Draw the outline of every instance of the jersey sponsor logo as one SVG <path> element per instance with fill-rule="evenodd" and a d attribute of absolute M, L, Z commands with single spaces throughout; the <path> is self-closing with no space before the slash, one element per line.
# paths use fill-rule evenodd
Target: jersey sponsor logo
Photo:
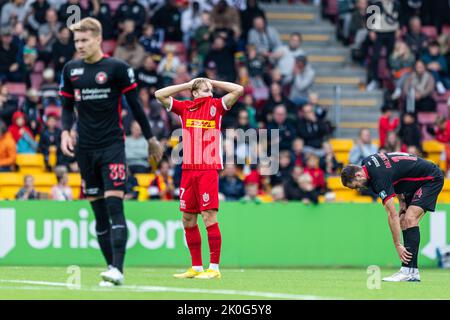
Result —
<path fill-rule="evenodd" d="M 371 159 L 374 163 L 377 168 L 378 166 L 379 168 L 380 164 L 377 159 L 373 156 L 371 156 Z"/>
<path fill-rule="evenodd" d="M 378 155 L 382 160 L 384 164 L 387 169 L 391 168 L 392 166 L 387 156 L 385 155 L 387 154 L 382 153 L 378 153 Z"/>
<path fill-rule="evenodd" d="M 203 202 L 208 203 L 210 198 L 209 195 L 210 194 L 205 192 L 202 196 Z"/>
<path fill-rule="evenodd" d="M 95 82 L 99 84 L 103 84 L 107 82 L 108 77 L 106 73 L 102 71 L 100 72 L 98 72 L 95 77 Z"/>
<path fill-rule="evenodd" d="M 216 128 L 216 124 L 215 120 L 210 120 L 192 119 L 187 119 L 186 122 L 186 127 L 201 128 L 207 129 L 211 129 Z"/>
<path fill-rule="evenodd" d="M 382 200 L 384 200 L 387 196 L 386 190 L 385 192 L 384 190 L 380 192 L 379 195 Z"/>
<path fill-rule="evenodd" d="M 70 70 L 70 75 L 71 77 L 76 76 L 83 75 L 84 73 L 84 68 L 75 68 Z"/>
<path fill-rule="evenodd" d="M 93 89 L 85 88 L 81 90 L 82 98 L 83 101 L 101 99 L 107 99 L 111 90 L 111 88 L 95 88 Z"/>
<path fill-rule="evenodd" d="M 215 106 L 211 106 L 210 110 L 210 114 L 213 118 L 216 114 L 216 110 Z"/>
<path fill-rule="evenodd" d="M 74 93 L 75 101 L 81 101 L 81 94 L 80 89 L 74 89 Z"/>

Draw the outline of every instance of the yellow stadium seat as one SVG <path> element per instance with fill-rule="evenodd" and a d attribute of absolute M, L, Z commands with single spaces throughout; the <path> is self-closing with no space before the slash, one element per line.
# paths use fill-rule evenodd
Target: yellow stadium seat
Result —
<path fill-rule="evenodd" d="M 372 203 L 373 201 L 371 197 L 369 196 L 362 196 L 360 195 L 356 197 L 350 202 L 359 203 Z"/>
<path fill-rule="evenodd" d="M 330 139 L 330 141 L 329 141 L 332 147 L 334 152 L 344 152 L 348 153 L 351 149 L 353 146 L 353 140 L 349 139 Z"/>
<path fill-rule="evenodd" d="M 20 166 L 21 167 L 33 167 L 44 168 L 44 158 L 42 154 L 18 154 L 16 158 L 16 164 Z"/>
<path fill-rule="evenodd" d="M 57 184 L 57 182 L 56 177 L 54 173 L 35 173 L 37 174 L 33 174 L 35 187 L 36 186 L 45 187 L 51 187 Z"/>
<path fill-rule="evenodd" d="M 49 151 L 49 156 L 48 160 L 49 164 L 52 168 L 56 166 L 57 160 L 57 148 L 54 146 L 50 146 Z"/>
<path fill-rule="evenodd" d="M 425 140 L 427 141 L 423 141 L 423 148 L 425 152 L 430 153 L 436 153 L 440 154 L 445 148 L 444 144 L 435 140 Z"/>
<path fill-rule="evenodd" d="M 138 182 L 138 185 L 142 187 L 147 187 L 149 186 L 151 181 L 154 179 L 155 175 L 153 174 L 135 174 L 135 176 Z"/>
<path fill-rule="evenodd" d="M 45 170 L 44 168 L 32 167 L 21 167 L 20 169 L 20 173 L 25 174 L 23 175 L 28 174 L 32 175 L 36 174 L 43 173 L 45 172 Z"/>
<path fill-rule="evenodd" d="M 343 163 L 345 165 L 347 165 L 349 162 L 349 152 L 335 152 L 335 156 L 337 161 Z"/>
<path fill-rule="evenodd" d="M 140 201 L 144 201 L 148 200 L 148 192 L 146 187 L 145 187 L 139 186 L 141 187 L 137 187 L 139 188 L 138 199 Z"/>
<path fill-rule="evenodd" d="M 443 191 L 449 191 L 450 193 L 450 179 L 445 179 L 444 182 Z"/>
<path fill-rule="evenodd" d="M 80 187 L 72 187 L 72 191 L 73 197 L 74 200 L 78 200 L 80 196 L 81 191 Z"/>
<path fill-rule="evenodd" d="M 331 189 L 335 191 L 338 190 L 347 190 L 346 187 L 345 187 L 342 185 L 340 177 L 328 177 L 327 182 L 327 186 Z"/>
<path fill-rule="evenodd" d="M 76 173 L 69 173 L 68 176 L 68 185 L 73 188 L 79 188 L 81 185 L 81 178 L 80 174 Z"/>
<path fill-rule="evenodd" d="M 353 200 L 354 199 L 359 196 L 359 195 L 356 190 L 346 189 L 348 190 L 337 190 L 336 193 L 336 201 L 348 202 Z"/>
<path fill-rule="evenodd" d="M 0 187 L 5 186 L 21 186 L 23 183 L 23 175 L 19 173 L 11 172 L 12 173 L 7 172 L 9 173 L 0 173 Z"/>
<path fill-rule="evenodd" d="M 1 186 L 0 189 L 0 198 L 4 200 L 14 200 L 16 195 L 20 188 L 20 186 L 15 187 L 9 186 Z"/>

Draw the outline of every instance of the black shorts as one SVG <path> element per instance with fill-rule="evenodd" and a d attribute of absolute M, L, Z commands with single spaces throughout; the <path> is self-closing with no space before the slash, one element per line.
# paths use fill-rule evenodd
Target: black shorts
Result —
<path fill-rule="evenodd" d="M 125 191 L 126 183 L 126 170 L 125 149 L 123 145 L 117 144 L 109 147 L 96 150 L 86 150 L 76 149 L 76 156 L 79 167 L 82 180 L 83 193 L 88 197 L 91 196 L 99 196 L 103 195 L 104 191 L 115 190 Z"/>
<path fill-rule="evenodd" d="M 407 206 L 414 205 L 422 208 L 425 212 L 429 211 L 434 212 L 435 210 L 437 199 L 443 187 L 444 183 L 444 176 L 440 171 L 438 175 L 434 175 L 436 178 L 425 183 L 418 189 L 413 193 L 409 194 L 405 194 L 405 201 Z"/>

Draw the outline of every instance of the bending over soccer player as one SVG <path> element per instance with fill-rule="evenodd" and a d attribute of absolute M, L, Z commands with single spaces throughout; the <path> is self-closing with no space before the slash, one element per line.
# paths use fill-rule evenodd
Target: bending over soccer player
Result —
<path fill-rule="evenodd" d="M 219 264 L 221 248 L 221 235 L 217 220 L 217 214 L 219 205 L 218 194 L 218 170 L 223 170 L 220 128 L 223 114 L 231 108 L 243 93 L 243 86 L 231 83 L 211 80 L 204 78 L 194 79 L 188 83 L 166 87 L 155 92 L 155 96 L 166 108 L 179 116 L 182 122 L 183 155 L 182 174 L 180 189 L 180 209 L 183 213 L 183 222 L 186 238 L 192 261 L 192 266 L 185 273 L 173 275 L 178 278 L 192 278 L 207 279 L 220 278 Z M 207 270 L 203 271 L 201 247 L 201 237 L 197 222 L 197 216 L 200 212 L 207 230 L 210 253 L 210 265 Z M 171 97 L 184 90 L 190 90 L 194 99 L 190 101 L 179 101 Z M 229 92 L 220 99 L 213 98 L 213 87 Z"/>
<path fill-rule="evenodd" d="M 361 166 L 351 165 L 344 168 L 341 175 L 342 184 L 350 189 L 370 188 L 379 195 L 388 214 L 388 221 L 395 247 L 402 263 L 400 271 L 389 277 L 383 279 L 383 281 L 395 282 L 406 281 L 420 281 L 418 265 L 418 258 L 420 239 L 419 223 L 426 211 L 435 211 L 436 202 L 444 183 L 444 176 L 440 169 L 434 164 L 421 158 L 405 153 L 385 153 L 374 154 L 364 159 Z M 400 209 L 397 214 L 394 202 L 393 196 L 399 197 Z M 403 234 L 403 245 L 401 241 L 401 230 Z"/>
<path fill-rule="evenodd" d="M 61 146 L 63 153 L 69 156 L 76 156 L 83 182 L 83 190 L 89 201 L 95 216 L 98 242 L 109 269 L 101 274 L 103 281 L 99 284 L 103 286 L 119 285 L 123 283 L 123 268 L 127 237 L 127 228 L 124 214 L 123 201 L 126 179 L 124 132 L 121 119 L 122 99 L 124 95 L 148 142 L 150 155 L 159 161 L 162 155 L 162 149 L 159 143 L 152 135 L 151 129 L 138 99 L 133 69 L 123 61 L 105 56 L 101 49 L 102 26 L 98 20 L 91 18 L 85 18 L 70 27 L 74 34 L 75 48 L 82 59 L 66 62 L 61 77 L 60 92 L 63 102 L 62 124 L 63 128 Z M 75 150 L 70 134 L 74 121 L 74 106 L 77 107 L 78 119 L 77 123 L 78 139 Z"/>

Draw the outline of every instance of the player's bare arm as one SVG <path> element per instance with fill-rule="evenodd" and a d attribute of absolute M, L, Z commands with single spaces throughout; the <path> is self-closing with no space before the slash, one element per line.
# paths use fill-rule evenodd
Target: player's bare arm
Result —
<path fill-rule="evenodd" d="M 244 87 L 240 85 L 229 82 L 218 81 L 214 80 L 210 80 L 213 87 L 224 90 L 225 91 L 229 93 L 222 98 L 228 110 L 229 109 L 230 109 L 244 93 Z"/>
<path fill-rule="evenodd" d="M 402 262 L 407 263 L 411 260 L 412 254 L 406 250 L 401 241 L 401 233 L 400 220 L 399 215 L 396 210 L 393 198 L 390 198 L 384 205 L 385 209 L 388 214 L 388 221 L 391 232 L 396 250 Z"/>
<path fill-rule="evenodd" d="M 160 89 L 155 92 L 155 96 L 157 100 L 161 102 L 166 109 L 170 108 L 171 100 L 172 96 L 176 95 L 176 94 L 185 90 L 191 90 L 193 82 L 197 79 L 194 79 L 190 81 L 190 82 L 177 85 L 168 86 L 168 87 Z"/>

